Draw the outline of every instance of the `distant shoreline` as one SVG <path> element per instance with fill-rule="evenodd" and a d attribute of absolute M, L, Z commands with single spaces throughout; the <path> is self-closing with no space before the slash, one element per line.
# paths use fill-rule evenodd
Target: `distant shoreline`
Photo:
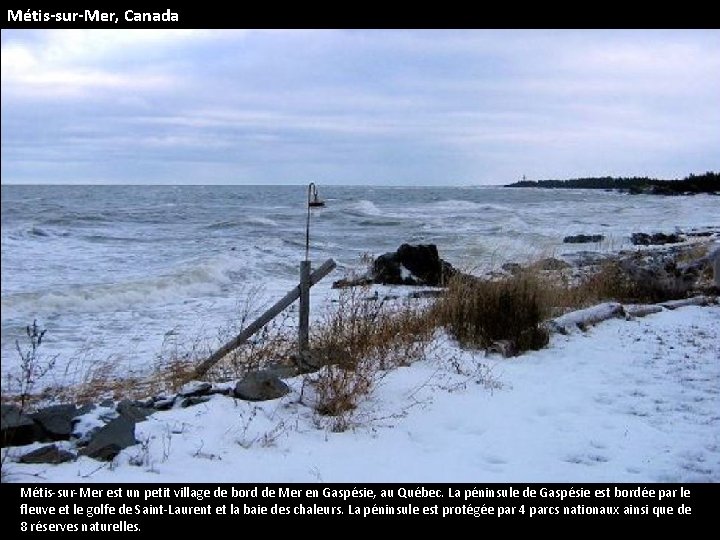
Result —
<path fill-rule="evenodd" d="M 521 187 L 555 189 L 592 189 L 615 190 L 631 194 L 676 195 L 693 195 L 701 193 L 720 195 L 720 174 L 710 171 L 700 175 L 691 174 L 683 179 L 671 180 L 664 180 L 645 177 L 594 177 L 563 180 L 541 180 L 537 181 L 525 180 L 506 185 L 503 187 Z"/>

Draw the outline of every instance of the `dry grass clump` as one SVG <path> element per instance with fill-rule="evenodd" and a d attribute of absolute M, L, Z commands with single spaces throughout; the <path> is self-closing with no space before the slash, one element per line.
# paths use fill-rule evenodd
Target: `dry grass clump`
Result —
<path fill-rule="evenodd" d="M 319 415 L 334 416 L 342 415 L 355 409 L 360 401 L 372 390 L 378 373 L 377 366 L 370 361 L 364 360 L 355 365 L 353 369 L 345 369 L 337 365 L 326 366 L 317 372 L 310 380 L 315 393 L 313 407 Z"/>
<path fill-rule="evenodd" d="M 635 266 L 625 265 L 619 261 L 611 261 L 602 265 L 598 271 L 588 276 L 577 286 L 569 289 L 567 293 L 569 297 L 574 299 L 573 303 L 575 307 L 581 307 L 602 301 L 611 300 L 630 303 L 655 303 L 685 297 L 692 284 L 685 280 L 676 267 L 674 262 L 667 263 L 661 272 Z"/>
<path fill-rule="evenodd" d="M 446 294 L 436 308 L 439 321 L 461 345 L 476 348 L 489 348 L 500 342 L 510 342 L 515 354 L 528 350 L 540 349 L 548 343 L 548 332 L 540 325 L 551 312 L 541 286 L 543 282 L 531 275 L 525 273 L 499 280 L 489 281 L 463 276 L 452 280 Z"/>
<path fill-rule="evenodd" d="M 312 362 L 323 367 L 309 379 L 314 392 L 313 407 L 319 415 L 337 417 L 331 426 L 334 431 L 344 431 L 350 424 L 349 417 L 358 404 L 371 392 L 376 382 L 386 370 L 399 366 L 408 365 L 424 357 L 431 342 L 436 328 L 426 309 L 408 304 L 399 305 L 387 302 L 376 296 L 368 297 L 366 288 L 344 289 L 336 305 L 331 309 L 312 337 Z"/>
<path fill-rule="evenodd" d="M 345 369 L 353 369 L 365 359 L 372 359 L 379 369 L 388 369 L 400 365 L 408 365 L 424 356 L 435 330 L 434 322 L 425 309 L 419 306 L 408 303 L 397 304 L 383 300 L 377 295 L 368 297 L 368 288 L 351 288 L 342 291 L 338 300 L 318 326 L 312 337 L 312 346 L 314 362 L 319 365 L 337 365 Z"/>

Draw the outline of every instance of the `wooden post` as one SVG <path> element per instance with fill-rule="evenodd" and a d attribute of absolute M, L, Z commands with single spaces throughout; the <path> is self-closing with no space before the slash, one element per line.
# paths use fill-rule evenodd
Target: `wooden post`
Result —
<path fill-rule="evenodd" d="M 305 354 L 309 351 L 309 320 L 310 298 L 310 276 L 311 262 L 307 260 L 301 261 L 300 268 L 300 278 L 299 315 L 298 346 L 299 357 L 303 358 Z"/>
<path fill-rule="evenodd" d="M 233 339 L 214 352 L 196 368 L 195 375 L 199 377 L 203 375 L 222 358 L 245 342 L 265 325 L 300 297 L 300 286 L 296 286 L 281 299 L 272 306 L 257 319 L 244 329 Z M 336 267 L 336 263 L 332 259 L 328 259 L 316 270 L 309 275 L 309 287 L 313 286 L 329 273 Z"/>

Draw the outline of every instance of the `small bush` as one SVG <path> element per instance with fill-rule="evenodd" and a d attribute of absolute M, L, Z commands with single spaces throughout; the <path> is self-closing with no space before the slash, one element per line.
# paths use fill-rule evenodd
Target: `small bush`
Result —
<path fill-rule="evenodd" d="M 505 341 L 512 344 L 511 350 L 513 354 L 541 348 L 548 343 L 548 332 L 540 325 L 549 313 L 538 281 L 531 276 L 519 275 L 497 281 L 481 280 L 465 276 L 453 280 L 450 284 L 447 294 L 438 305 L 439 318 L 450 334 L 463 346 L 481 348 L 488 348 L 499 342 Z"/>
<path fill-rule="evenodd" d="M 400 305 L 387 303 L 378 296 L 369 296 L 366 288 L 352 288 L 342 292 L 338 301 L 312 336 L 312 361 L 323 368 L 308 379 L 314 391 L 313 406 L 318 415 L 333 417 L 330 428 L 334 431 L 344 431 L 350 426 L 353 412 L 361 401 L 366 398 L 384 371 L 402 365 L 408 365 L 424 357 L 435 330 L 435 323 L 425 308 L 406 304 Z"/>
<path fill-rule="evenodd" d="M 373 386 L 377 369 L 369 362 L 362 362 L 351 370 L 347 370 L 335 365 L 327 366 L 316 373 L 312 380 L 315 393 L 314 408 L 319 414 L 327 416 L 339 416 L 354 410 L 362 398 L 369 394 Z"/>
<path fill-rule="evenodd" d="M 353 370 L 363 360 L 372 360 L 379 369 L 388 369 L 400 365 L 408 365 L 423 357 L 434 333 L 435 327 L 434 322 L 425 309 L 416 305 L 406 304 L 394 304 L 386 302 L 378 296 L 368 296 L 368 288 L 351 288 L 343 291 L 334 307 L 328 312 L 324 320 L 313 334 L 312 341 L 313 356 L 318 365 L 337 365 L 347 370 Z"/>

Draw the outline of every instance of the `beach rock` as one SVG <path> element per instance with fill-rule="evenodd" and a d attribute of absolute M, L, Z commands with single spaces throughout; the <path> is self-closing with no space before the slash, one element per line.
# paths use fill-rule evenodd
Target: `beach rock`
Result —
<path fill-rule="evenodd" d="M 645 260 L 632 258 L 620 260 L 618 266 L 629 281 L 638 297 L 646 301 L 660 301 L 681 298 L 694 288 L 697 277 L 697 270 L 692 268 L 679 268 L 673 257 L 655 257 Z"/>
<path fill-rule="evenodd" d="M 59 449 L 55 444 L 51 444 L 39 448 L 21 456 L 18 461 L 25 464 L 58 464 L 73 461 L 78 457 L 74 454 L 65 450 Z"/>
<path fill-rule="evenodd" d="M 413 291 L 408 294 L 408 298 L 416 299 L 439 298 L 445 294 L 445 290 L 421 290 L 417 291 Z"/>
<path fill-rule="evenodd" d="M 500 340 L 492 343 L 492 344 L 488 349 L 488 353 L 497 353 L 501 355 L 505 358 L 509 358 L 518 354 L 517 345 L 511 340 Z"/>
<path fill-rule="evenodd" d="M 72 434 L 73 430 L 73 419 L 79 415 L 77 407 L 72 404 L 63 404 L 43 408 L 32 414 L 30 416 L 42 430 L 43 436 L 43 440 L 68 440 Z"/>
<path fill-rule="evenodd" d="M 710 263 L 713 270 L 715 287 L 720 288 L 720 243 L 717 243 L 714 247 L 710 249 L 708 254 L 707 259 Z"/>
<path fill-rule="evenodd" d="M 87 445 L 80 454 L 96 459 L 104 461 L 110 461 L 123 449 L 136 444 L 135 435 L 135 422 L 124 416 L 118 416 L 103 427 L 93 433 Z"/>
<path fill-rule="evenodd" d="M 225 382 L 223 383 L 215 383 L 212 388 L 208 395 L 210 396 L 215 395 L 223 395 L 228 396 L 232 395 L 234 387 L 231 382 Z"/>
<path fill-rule="evenodd" d="M 502 270 L 503 270 L 511 274 L 515 274 L 522 270 L 522 265 L 518 263 L 514 262 L 507 262 L 509 263 L 505 263 L 501 266 Z"/>
<path fill-rule="evenodd" d="M 281 379 L 294 377 L 298 375 L 299 371 L 297 367 L 292 365 L 280 364 L 273 364 L 266 367 L 264 371 Z"/>
<path fill-rule="evenodd" d="M 607 254 L 587 251 L 583 251 L 565 256 L 570 260 L 571 260 L 574 266 L 581 268 L 591 266 L 596 266 L 608 261 L 611 257 Z"/>
<path fill-rule="evenodd" d="M 363 277 L 351 279 L 347 278 L 340 279 L 333 282 L 332 288 L 339 289 L 360 286 L 367 286 L 373 284 L 373 278 L 368 276 L 363 276 Z"/>
<path fill-rule="evenodd" d="M 557 271 L 572 267 L 569 263 L 556 258 L 545 258 L 538 261 L 532 265 L 532 268 L 540 270 L 551 271 Z"/>
<path fill-rule="evenodd" d="M 374 282 L 380 284 L 441 286 L 456 273 L 455 269 L 448 263 L 440 258 L 435 244 L 422 245 L 402 244 L 395 253 L 384 253 L 374 261 L 372 274 Z"/>
<path fill-rule="evenodd" d="M 210 400 L 210 396 L 192 396 L 186 397 L 181 399 L 180 403 L 180 407 L 185 408 L 197 405 L 208 402 Z"/>
<path fill-rule="evenodd" d="M 94 403 L 90 402 L 83 402 L 76 405 L 77 406 L 76 417 L 81 416 L 87 414 L 92 411 L 97 407 Z"/>
<path fill-rule="evenodd" d="M 9 446 L 17 446 L 29 444 L 38 440 L 41 433 L 30 416 L 24 414 L 20 408 L 13 404 L 2 404 L 0 407 L 0 442 L 2 447 Z"/>
<path fill-rule="evenodd" d="M 576 235 L 572 235 L 564 237 L 563 242 L 566 243 L 594 243 L 602 241 L 604 239 L 604 235 L 589 235 L 580 234 Z"/>
<path fill-rule="evenodd" d="M 683 242 L 684 238 L 679 235 L 674 233 L 669 235 L 662 233 L 656 233 L 651 235 L 646 233 L 633 233 L 631 236 L 631 241 L 633 245 L 662 245 Z"/>
<path fill-rule="evenodd" d="M 162 411 L 171 409 L 174 405 L 176 400 L 176 396 L 164 397 L 165 396 L 157 398 L 153 405 L 154 409 Z"/>
<path fill-rule="evenodd" d="M 123 400 L 118 403 L 116 409 L 119 415 L 124 416 L 128 419 L 134 422 L 140 422 L 144 420 L 153 413 L 156 412 L 154 408 L 145 406 L 143 402 L 140 402 L 128 400 Z"/>
<path fill-rule="evenodd" d="M 242 380 L 238 382 L 234 390 L 233 395 L 240 399 L 251 401 L 263 401 L 277 399 L 289 393 L 290 389 L 280 378 L 273 374 L 266 371 L 255 371 L 247 374 Z"/>
<path fill-rule="evenodd" d="M 178 392 L 178 396 L 183 397 L 200 396 L 209 394 L 212 388 L 211 384 L 207 382 L 195 381 L 190 381 L 181 387 Z"/>

